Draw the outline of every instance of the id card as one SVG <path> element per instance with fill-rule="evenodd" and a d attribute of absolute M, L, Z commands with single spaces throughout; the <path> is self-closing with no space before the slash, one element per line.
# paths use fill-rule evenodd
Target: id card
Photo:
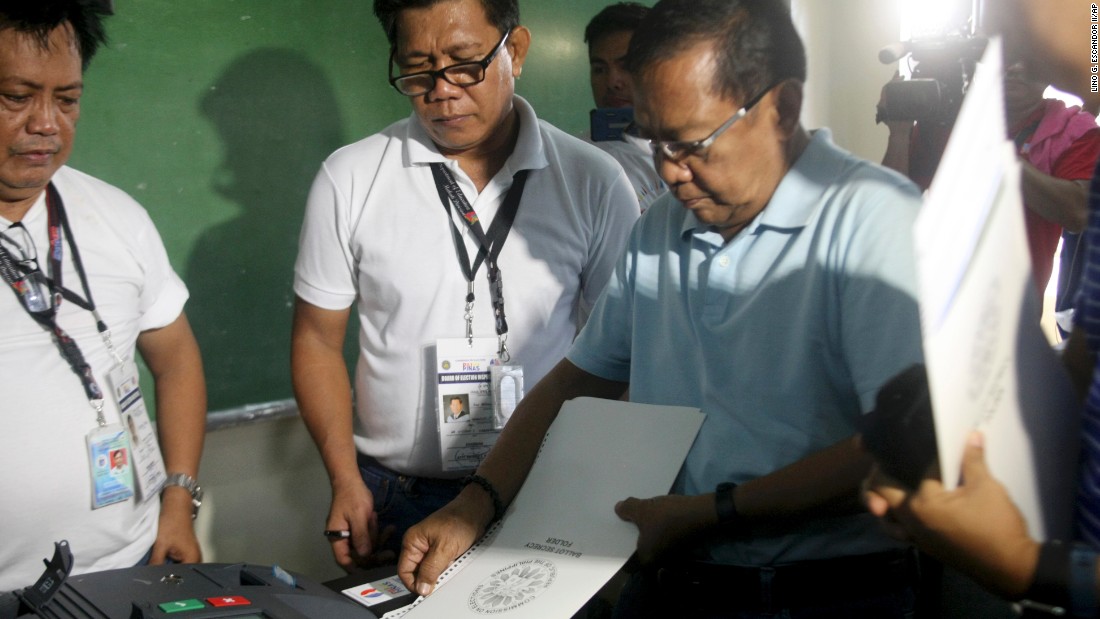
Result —
<path fill-rule="evenodd" d="M 136 365 L 128 361 L 124 364 L 115 366 L 108 374 L 112 392 L 119 406 L 122 421 L 126 429 L 129 440 L 137 496 L 142 503 L 158 496 L 167 478 L 162 456 L 155 431 L 150 421 L 139 386 L 139 380 Z"/>
<path fill-rule="evenodd" d="M 117 423 L 93 429 L 86 437 L 89 451 L 92 491 L 92 509 L 96 509 L 127 500 L 134 496 L 132 472 L 128 436 L 122 425 Z"/>
<path fill-rule="evenodd" d="M 498 342 L 496 338 L 474 338 L 472 346 L 465 337 L 437 340 L 437 417 L 440 439 L 443 471 L 465 471 L 475 469 L 496 441 L 500 431 L 495 429 L 491 388 L 490 367 L 497 357 Z"/>

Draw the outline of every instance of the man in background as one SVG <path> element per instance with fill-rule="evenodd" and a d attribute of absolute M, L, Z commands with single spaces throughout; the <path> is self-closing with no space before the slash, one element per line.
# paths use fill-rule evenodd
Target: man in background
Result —
<path fill-rule="evenodd" d="M 1086 220 L 1087 181 L 1100 154 L 1100 130 L 1094 117 L 1077 107 L 1067 107 L 1061 100 L 1043 98 L 1049 81 L 1038 66 L 1025 58 L 1007 63 L 1004 78 L 1004 100 L 1007 136 L 1015 142 L 1022 165 L 1021 187 L 1026 208 L 1024 212 L 1033 279 L 1038 295 L 1043 296 L 1050 279 L 1059 241 L 1063 240 L 1055 310 L 1066 313 L 1058 322 L 1064 336 L 1073 320 L 1068 316 L 1078 285 L 1083 258 L 1077 242 Z M 930 129 L 922 122 L 886 120 L 890 133 L 883 164 L 907 175 L 923 189 L 929 188 L 950 130 L 933 123 Z"/>
<path fill-rule="evenodd" d="M 42 0 L 35 2 L 7 2 L 0 9 L 0 274 L 7 292 L 0 292 L 0 383 L 5 415 L 4 448 L 0 453 L 0 532 L 0 593 L 32 585 L 42 572 L 42 559 L 52 554 L 51 543 L 67 539 L 75 557 L 74 574 L 152 563 L 202 561 L 192 521 L 201 495 L 196 478 L 205 428 L 205 392 L 200 355 L 183 310 L 188 291 L 172 269 L 160 239 L 146 211 L 121 190 L 64 165 L 71 152 L 84 88 L 83 71 L 104 39 L 102 3 L 79 0 Z M 168 477 L 146 478 L 138 466 L 161 456 L 143 407 L 136 418 L 132 390 L 119 397 L 118 390 L 136 383 L 135 349 L 140 352 L 154 379 L 159 443 Z M 124 428 L 133 420 L 138 436 L 130 437 Z M 142 464 L 134 459 L 150 450 L 155 454 Z"/>
<path fill-rule="evenodd" d="M 587 137 L 597 146 L 614 157 L 623 167 L 637 195 L 640 209 L 643 212 L 668 189 L 655 170 L 651 151 L 647 142 L 622 126 L 628 118 L 632 119 L 633 99 L 630 75 L 625 66 L 626 55 L 633 33 L 649 11 L 648 7 L 636 2 L 619 2 L 602 9 L 586 26 L 584 40 L 588 44 L 591 86 L 596 109 L 592 111 L 590 132 Z M 617 123 L 616 127 L 602 126 L 609 123 Z M 604 133 L 617 134 L 613 138 Z"/>

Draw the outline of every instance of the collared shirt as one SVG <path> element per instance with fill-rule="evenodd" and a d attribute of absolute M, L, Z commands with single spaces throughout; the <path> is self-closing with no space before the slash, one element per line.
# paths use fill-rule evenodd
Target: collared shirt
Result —
<path fill-rule="evenodd" d="M 691 495 L 712 492 L 720 481 L 742 482 L 771 473 L 854 434 L 861 414 L 873 408 L 875 394 L 887 379 L 922 358 L 911 229 L 920 201 L 918 190 L 903 177 L 857 158 L 832 145 L 828 131 L 820 129 L 778 186 L 765 209 L 729 243 L 668 195 L 649 209 L 634 229 L 626 255 L 567 358 L 584 370 L 607 379 L 629 381 L 632 401 L 700 407 L 707 416 L 673 491 Z M 871 552 L 893 546 L 869 516 L 813 522 L 795 535 L 758 535 L 746 543 L 723 542 L 709 548 L 717 561 L 752 565 Z"/>
<path fill-rule="evenodd" d="M 439 417 L 434 371 L 436 339 L 465 336 L 463 309 L 468 286 L 457 259 L 450 223 L 436 190 L 429 163 L 446 163 L 487 230 L 519 169 L 531 169 L 511 233 L 499 257 L 509 329 L 508 344 L 514 361 L 525 366 L 524 384 L 532 385 L 561 359 L 607 281 L 639 211 L 633 190 L 621 168 L 606 154 L 538 119 L 530 105 L 518 96 L 514 100 L 519 116 L 519 134 L 513 154 L 480 193 L 458 164 L 440 154 L 414 114 L 365 139 L 341 149 L 328 158 L 316 178 L 308 202 L 295 271 L 294 293 L 309 303 L 326 309 L 343 309 L 356 304 L 360 326 L 359 355 L 355 378 L 357 419 L 355 441 L 359 450 L 402 474 L 437 477 L 442 474 L 437 425 Z M 475 277 L 474 337 L 496 337 L 485 267 Z M 461 227 L 472 257 L 476 252 L 468 230 Z"/>
<path fill-rule="evenodd" d="M 96 425 L 96 416 L 79 379 L 59 353 L 52 334 L 26 313 L 11 289 L 0 292 L 0 387 L 5 415 L 4 447 L 0 455 L 0 552 L 0 593 L 28 586 L 43 573 L 42 558 L 48 554 L 49 542 L 67 538 L 75 554 L 74 574 L 133 566 L 148 552 L 156 536 L 160 502 L 154 499 L 141 504 L 132 500 L 91 510 L 91 474 L 86 436 Z M 189 292 L 171 267 L 163 243 L 146 211 L 122 190 L 66 166 L 59 169 L 52 179 L 62 198 L 96 306 L 111 332 L 111 340 L 119 355 L 133 360 L 139 333 L 169 325 L 180 316 Z M 104 343 L 91 313 L 66 300 L 59 307 L 57 322 L 76 342 L 104 392 L 109 393 L 108 373 L 116 363 Z M 49 243 L 44 193 L 21 220 L 36 244 L 39 266 L 45 268 Z M 64 245 L 62 269 L 64 283 L 81 290 L 70 248 Z M 103 402 L 107 423 L 120 423 L 118 403 L 109 394 Z M 0 217 L 0 231 L 11 223 Z"/>

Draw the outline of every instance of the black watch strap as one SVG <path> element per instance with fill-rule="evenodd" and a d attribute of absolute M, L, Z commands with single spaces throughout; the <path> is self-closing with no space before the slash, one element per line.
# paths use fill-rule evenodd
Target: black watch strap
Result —
<path fill-rule="evenodd" d="M 730 482 L 724 482 L 717 485 L 715 492 L 715 502 L 718 519 L 720 525 L 727 526 L 739 522 L 741 518 L 736 506 L 734 498 L 734 494 L 737 484 Z"/>

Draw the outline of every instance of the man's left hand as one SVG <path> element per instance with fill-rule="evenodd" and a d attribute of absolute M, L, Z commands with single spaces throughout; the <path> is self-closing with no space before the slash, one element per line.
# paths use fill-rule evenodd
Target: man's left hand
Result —
<path fill-rule="evenodd" d="M 638 528 L 637 558 L 643 566 L 651 564 L 670 551 L 678 544 L 703 533 L 717 524 L 717 515 L 713 494 L 692 496 L 668 495 L 646 499 L 628 498 L 615 505 L 615 512 L 623 520 L 634 523 Z"/>

